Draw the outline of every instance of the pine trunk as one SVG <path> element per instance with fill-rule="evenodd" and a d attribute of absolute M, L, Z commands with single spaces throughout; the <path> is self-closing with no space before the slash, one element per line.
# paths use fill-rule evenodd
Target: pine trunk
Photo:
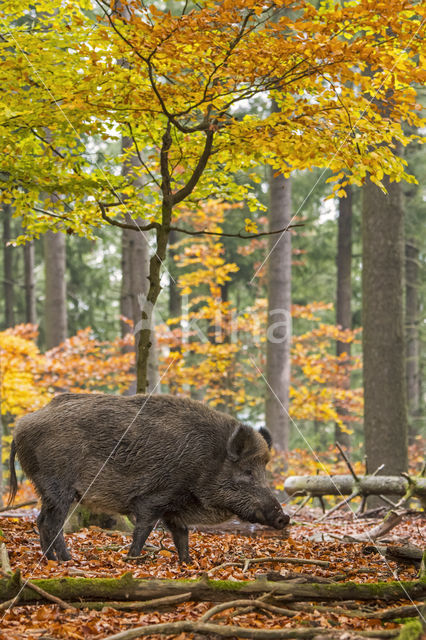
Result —
<path fill-rule="evenodd" d="M 34 264 L 35 260 L 34 255 L 34 241 L 30 241 L 25 244 L 23 248 L 24 256 L 24 278 L 25 300 L 25 312 L 26 322 L 32 324 L 36 324 L 36 310 L 35 287 Z"/>
<path fill-rule="evenodd" d="M 15 304 L 13 272 L 13 247 L 7 245 L 11 238 L 11 229 L 12 209 L 9 204 L 3 204 L 3 286 L 4 294 L 5 316 L 5 327 L 12 327 L 15 323 L 15 312 L 14 308 Z"/>
<path fill-rule="evenodd" d="M 45 275 L 45 322 L 46 348 L 50 349 L 62 343 L 67 337 L 66 281 L 65 279 L 66 261 L 66 239 L 64 234 L 47 231 L 44 237 Z"/>
<path fill-rule="evenodd" d="M 365 408 L 364 413 L 365 447 L 367 459 L 367 473 L 373 473 L 379 465 L 385 465 L 381 474 L 392 475 L 407 470 L 407 407 L 406 403 L 403 304 L 404 262 L 404 215 L 401 183 L 392 182 L 386 177 L 383 181 L 388 193 L 384 193 L 368 178 L 364 187 L 362 223 L 363 255 L 363 337 L 364 393 Z"/>
<path fill-rule="evenodd" d="M 343 329 L 350 329 L 352 326 L 351 303 L 352 288 L 351 277 L 352 249 L 352 190 L 349 184 L 346 188 L 347 198 L 339 198 L 337 262 L 336 319 L 336 323 Z M 340 365 L 344 368 L 351 355 L 351 344 L 338 341 L 336 343 L 336 356 L 341 357 L 345 352 L 348 358 Z M 336 423 L 335 430 L 335 440 L 348 449 L 350 445 L 350 439 L 349 434 L 344 431 Z M 343 407 L 338 407 L 339 415 L 344 422 L 345 416 L 345 411 Z M 350 384 L 349 376 L 346 376 L 344 383 L 344 388 L 349 388 Z"/>
<path fill-rule="evenodd" d="M 267 383 L 266 398 L 266 425 L 272 434 L 274 445 L 279 451 L 287 451 L 289 442 L 289 412 L 291 317 L 291 237 L 289 231 L 278 235 L 269 236 L 268 279 L 268 320 L 266 376 Z M 291 222 L 291 180 L 280 174 L 276 176 L 271 168 L 270 189 L 270 223 L 269 227 L 271 231 L 285 227 Z"/>

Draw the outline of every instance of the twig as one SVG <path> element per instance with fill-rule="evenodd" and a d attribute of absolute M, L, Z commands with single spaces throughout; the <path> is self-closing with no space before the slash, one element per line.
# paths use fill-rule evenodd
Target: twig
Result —
<path fill-rule="evenodd" d="M 100 602 L 94 601 L 84 602 L 75 602 L 71 604 L 77 609 L 85 609 L 85 608 L 97 610 L 101 610 L 106 607 L 109 607 L 117 610 L 130 611 L 142 611 L 153 608 L 159 608 L 164 606 L 177 604 L 191 599 L 192 593 L 190 592 L 181 594 L 168 596 L 140 602 L 138 601 L 133 602 L 123 601 L 108 601 Z"/>
<path fill-rule="evenodd" d="M 337 447 L 347 466 L 356 483 L 358 483 L 359 479 L 351 463 L 339 442 L 336 442 L 336 447 Z"/>
<path fill-rule="evenodd" d="M 34 499 L 32 500 L 31 500 L 13 505 L 5 506 L 0 508 L 0 513 L 7 511 L 13 510 L 36 504 L 37 504 L 38 500 Z"/>
<path fill-rule="evenodd" d="M 313 638 L 322 634 L 329 638 L 341 636 L 342 631 L 338 629 L 315 627 L 309 627 L 293 629 L 272 629 L 239 627 L 234 625 L 223 625 L 184 620 L 178 622 L 162 623 L 143 626 L 120 632 L 111 636 L 107 636 L 104 640 L 131 640 L 143 636 L 153 634 L 176 635 L 183 633 L 193 633 L 207 635 L 216 635 L 229 638 L 235 637 L 256 640 L 277 640 L 305 638 Z M 399 633 L 398 629 L 357 631 L 358 636 L 389 638 L 396 637 Z"/>
<path fill-rule="evenodd" d="M 301 603 L 295 603 L 289 605 L 294 612 L 301 611 L 309 613 L 317 611 L 321 613 L 332 613 L 338 615 L 344 615 L 348 617 L 352 617 L 370 619 L 391 620 L 396 618 L 413 617 L 417 616 L 419 613 L 419 605 L 406 605 L 397 607 L 371 611 L 364 611 L 361 609 L 347 609 L 341 606 L 335 607 L 323 605 L 313 605 Z"/>
<path fill-rule="evenodd" d="M 31 589 L 46 599 L 56 604 L 60 607 L 65 610 L 72 609 L 76 610 L 76 607 L 71 604 L 66 602 L 55 596 L 49 593 L 40 587 L 28 581 L 29 582 L 25 582 L 25 586 Z"/>
<path fill-rule="evenodd" d="M 227 609 L 244 607 L 244 608 L 248 607 L 251 609 L 264 609 L 282 616 L 293 617 L 298 614 L 294 611 L 293 611 L 267 603 L 259 599 L 254 600 L 247 599 L 237 600 L 218 604 L 207 611 L 199 620 L 201 622 L 206 622 L 215 615 Z"/>
<path fill-rule="evenodd" d="M 329 567 L 330 563 L 327 561 L 289 557 L 277 557 L 266 557 L 250 558 L 240 561 L 227 562 L 212 568 L 207 572 L 207 576 L 214 571 L 227 567 L 232 566 L 242 567 L 245 573 L 251 564 L 266 563 L 272 563 L 276 562 L 293 564 L 298 565 L 309 564 L 318 566 Z"/>
<path fill-rule="evenodd" d="M 350 496 L 341 501 L 314 522 L 318 523 L 329 517 L 330 515 L 345 505 L 349 504 L 353 499 L 359 495 L 359 492 L 357 488 Z"/>
<path fill-rule="evenodd" d="M 386 515 L 382 522 L 377 525 L 370 530 L 363 534 L 355 535 L 350 536 L 354 539 L 358 541 L 373 541 L 385 535 L 402 521 L 404 515 L 391 510 Z"/>
<path fill-rule="evenodd" d="M 15 597 L 11 599 L 0 604 L 0 611 L 6 611 L 14 606 L 19 602 L 22 593 L 18 593 Z"/>
<path fill-rule="evenodd" d="M 311 500 L 312 496 L 312 494 L 308 494 L 302 501 L 301 503 L 297 508 L 292 515 L 292 517 L 293 517 L 302 510 L 307 503 Z"/>
<path fill-rule="evenodd" d="M 70 609 L 77 609 L 74 606 L 49 593 L 37 585 L 33 584 L 30 580 L 25 580 L 24 586 L 34 591 L 40 595 L 44 598 L 56 604 L 65 610 Z M 5 577 L 11 578 L 10 574 L 7 573 L 1 569 L 0 573 Z M 19 575 L 19 581 L 21 584 L 21 579 Z M 20 596 L 21 589 L 18 594 Z"/>

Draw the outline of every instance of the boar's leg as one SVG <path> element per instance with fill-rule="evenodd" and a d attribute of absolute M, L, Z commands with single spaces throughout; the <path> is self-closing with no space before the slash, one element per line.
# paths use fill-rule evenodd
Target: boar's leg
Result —
<path fill-rule="evenodd" d="M 37 519 L 37 523 L 39 531 L 41 548 L 47 559 L 62 561 L 71 560 L 71 556 L 66 546 L 63 531 L 63 526 L 72 502 L 75 496 L 74 491 L 65 492 L 60 490 L 53 492 L 50 486 L 48 490 L 42 491 L 39 483 L 36 484 L 42 499 L 42 505 L 40 513 Z"/>
<path fill-rule="evenodd" d="M 133 541 L 131 546 L 128 552 L 128 557 L 136 557 L 140 555 L 143 547 L 147 539 L 154 527 L 158 519 L 155 519 L 147 525 L 137 521 L 136 525 L 133 532 Z"/>
<path fill-rule="evenodd" d="M 176 548 L 178 552 L 180 563 L 191 563 L 192 561 L 189 553 L 188 530 L 187 526 L 183 524 L 180 520 L 175 519 L 172 517 L 164 517 L 163 522 L 170 531 Z"/>
<path fill-rule="evenodd" d="M 133 533 L 133 541 L 128 553 L 128 557 L 136 557 L 140 555 L 143 547 L 147 539 L 154 527 L 159 517 L 155 510 L 154 510 L 142 500 L 137 502 L 134 506 L 133 514 L 135 519 L 135 527 Z"/>
<path fill-rule="evenodd" d="M 43 553 L 48 560 L 56 560 L 56 554 L 54 549 L 54 545 L 51 543 L 50 538 L 48 534 L 48 528 L 46 524 L 46 516 L 47 508 L 42 505 L 40 513 L 37 518 L 37 525 L 39 532 L 40 541 L 41 549 Z"/>
<path fill-rule="evenodd" d="M 50 506 L 46 507 L 43 504 L 40 514 L 37 519 L 37 523 L 39 530 L 41 547 L 43 552 L 47 559 L 65 561 L 72 558 L 66 546 L 62 529 L 67 513 L 68 509 L 65 510 L 61 507 L 54 507 Z"/>

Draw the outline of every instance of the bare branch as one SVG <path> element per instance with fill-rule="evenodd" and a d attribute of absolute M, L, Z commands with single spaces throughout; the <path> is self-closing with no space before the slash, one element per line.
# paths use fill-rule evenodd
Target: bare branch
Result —
<path fill-rule="evenodd" d="M 37 207 L 33 207 L 34 210 L 50 217 L 52 217 L 71 222 L 70 218 L 64 215 L 62 215 L 56 214 L 48 210 Z"/>
<path fill-rule="evenodd" d="M 144 161 L 141 155 L 137 142 L 133 133 L 133 131 L 132 126 L 130 122 L 127 122 L 128 128 L 129 128 L 130 136 L 132 139 L 139 161 L 144 168 L 148 173 L 157 186 L 160 187 L 160 185 L 158 181 Z"/>
<path fill-rule="evenodd" d="M 278 234 L 283 233 L 292 228 L 304 226 L 304 223 L 294 223 L 296 224 L 291 224 L 281 229 L 265 232 L 261 232 L 253 234 L 244 234 L 240 232 L 236 233 L 230 233 L 209 231 L 205 230 L 197 231 L 193 231 L 173 226 L 169 229 L 171 230 L 189 235 L 197 236 L 202 235 L 209 235 L 223 237 L 234 237 L 244 239 L 249 239 Z"/>
<path fill-rule="evenodd" d="M 103 203 L 98 201 L 97 203 L 101 211 L 101 217 L 107 222 L 112 225 L 125 229 L 129 229 L 141 232 L 142 231 L 147 231 L 154 228 L 157 229 L 161 226 L 159 222 L 152 222 L 146 225 L 142 226 L 137 224 L 138 223 L 133 224 L 121 222 L 113 219 L 108 216 L 106 212 L 106 206 L 117 206 L 115 205 L 106 205 Z"/>
<path fill-rule="evenodd" d="M 173 205 L 177 204 L 191 194 L 198 182 L 206 166 L 212 151 L 213 138 L 215 130 L 212 128 L 207 131 L 204 149 L 192 174 L 186 185 L 180 189 L 180 190 L 173 194 L 172 199 Z"/>
<path fill-rule="evenodd" d="M 162 146 L 160 154 L 160 163 L 162 180 L 161 187 L 164 199 L 173 201 L 173 196 L 171 186 L 171 178 L 170 174 L 168 154 L 172 143 L 172 139 L 170 133 L 171 125 L 170 127 L 170 122 L 168 120 L 166 130 L 162 139 Z"/>

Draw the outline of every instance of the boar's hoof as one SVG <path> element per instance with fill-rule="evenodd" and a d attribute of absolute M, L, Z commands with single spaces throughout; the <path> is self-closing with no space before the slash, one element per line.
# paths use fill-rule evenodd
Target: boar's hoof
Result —
<path fill-rule="evenodd" d="M 193 560 L 189 554 L 186 555 L 182 557 L 179 557 L 179 564 L 193 564 Z"/>
<path fill-rule="evenodd" d="M 142 554 L 141 552 L 139 552 L 131 547 L 130 548 L 124 561 L 140 560 L 146 554 Z"/>

